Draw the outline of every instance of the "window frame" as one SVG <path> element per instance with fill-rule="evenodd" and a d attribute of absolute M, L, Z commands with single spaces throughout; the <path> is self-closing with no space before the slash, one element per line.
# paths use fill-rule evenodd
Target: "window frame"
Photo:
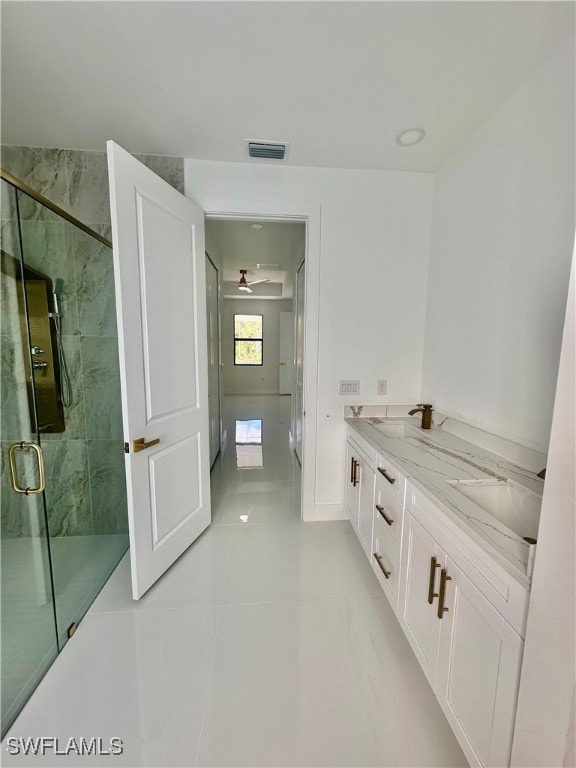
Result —
<path fill-rule="evenodd" d="M 263 325 L 263 313 L 233 313 L 232 321 L 233 323 L 233 361 L 235 366 L 246 368 L 253 368 L 263 366 L 264 362 Z M 256 363 L 236 362 L 236 341 L 259 341 L 261 345 L 261 351 L 260 362 Z M 261 337 L 236 337 L 236 317 L 242 317 L 244 316 L 261 317 Z"/>

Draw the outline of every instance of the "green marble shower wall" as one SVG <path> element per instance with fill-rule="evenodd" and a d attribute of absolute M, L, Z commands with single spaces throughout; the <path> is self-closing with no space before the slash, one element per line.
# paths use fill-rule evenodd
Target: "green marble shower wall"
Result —
<path fill-rule="evenodd" d="M 47 498 L 51 536 L 126 533 L 127 526 L 116 321 L 113 277 L 112 250 L 37 203 L 21 195 L 20 215 L 25 262 L 55 280 L 61 279 L 62 340 L 72 386 L 72 402 L 65 410 L 66 429 L 63 433 L 43 434 L 41 438 L 47 471 Z M 1 164 L 4 169 L 107 238 L 111 237 L 106 153 L 23 147 L 1 147 Z M 3 487 L 1 531 L 4 537 L 30 536 L 26 519 L 18 505 L 18 497 Z M 137 155 L 135 156 L 176 188 L 183 192 L 183 160 L 179 158 Z M 15 397 L 13 357 L 15 352 L 9 338 L 10 324 L 2 317 L 2 391 L 6 397 Z M 3 205 L 1 223 L 4 249 L 16 247 L 10 238 L 14 230 L 13 211 L 9 205 Z M 3 420 L 1 438 L 4 457 L 6 445 L 21 438 L 8 418 Z"/>

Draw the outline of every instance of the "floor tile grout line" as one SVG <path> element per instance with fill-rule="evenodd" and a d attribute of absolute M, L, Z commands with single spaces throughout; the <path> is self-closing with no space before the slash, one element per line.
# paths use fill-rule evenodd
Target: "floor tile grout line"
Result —
<path fill-rule="evenodd" d="M 194 767 L 198 766 L 199 756 L 207 713 L 209 692 L 214 668 L 217 644 L 220 628 L 220 624 L 222 608 L 218 606 L 218 614 L 209 668 L 206 684 L 203 707 L 195 758 L 194 763 Z"/>

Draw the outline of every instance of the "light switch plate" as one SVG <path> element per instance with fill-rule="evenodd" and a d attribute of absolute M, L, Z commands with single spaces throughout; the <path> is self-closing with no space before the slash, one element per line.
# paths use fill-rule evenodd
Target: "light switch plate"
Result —
<path fill-rule="evenodd" d="M 385 395 L 387 392 L 387 380 L 377 380 L 377 394 L 380 395 Z"/>
<path fill-rule="evenodd" d="M 339 395 L 359 395 L 360 384 L 360 380 L 340 380 L 339 385 Z"/>

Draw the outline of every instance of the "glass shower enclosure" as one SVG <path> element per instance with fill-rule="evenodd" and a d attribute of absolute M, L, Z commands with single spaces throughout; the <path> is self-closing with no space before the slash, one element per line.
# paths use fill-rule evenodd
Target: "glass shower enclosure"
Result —
<path fill-rule="evenodd" d="M 70 636 L 128 547 L 128 531 L 112 255 L 110 243 L 2 172 L 1 188 L 0 349 L 1 357 L 0 388 L 1 489 L 0 504 L 1 558 L 1 659 L 2 737 Z"/>

